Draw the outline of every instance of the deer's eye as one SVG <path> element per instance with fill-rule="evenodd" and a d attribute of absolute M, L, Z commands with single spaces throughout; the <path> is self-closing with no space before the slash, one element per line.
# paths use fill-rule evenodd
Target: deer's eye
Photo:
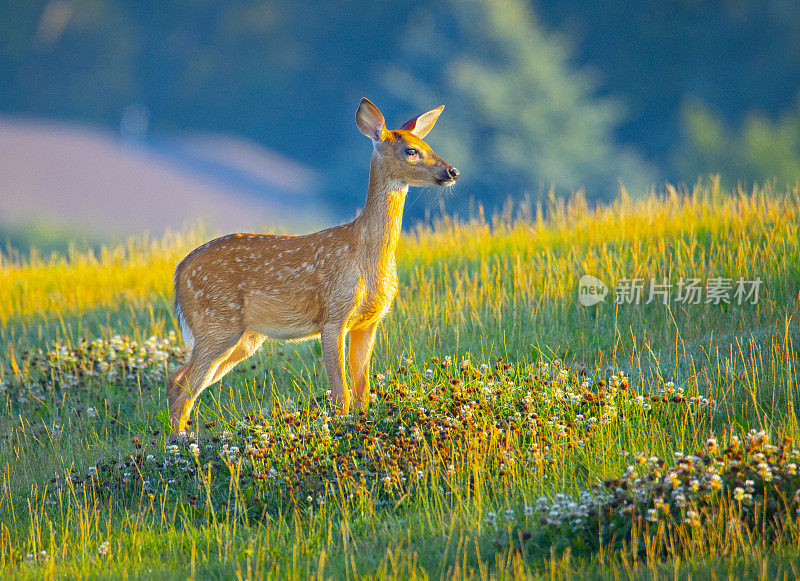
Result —
<path fill-rule="evenodd" d="M 407 148 L 405 151 L 405 153 L 409 156 L 415 156 L 419 154 L 419 152 L 417 149 L 413 148 Z"/>

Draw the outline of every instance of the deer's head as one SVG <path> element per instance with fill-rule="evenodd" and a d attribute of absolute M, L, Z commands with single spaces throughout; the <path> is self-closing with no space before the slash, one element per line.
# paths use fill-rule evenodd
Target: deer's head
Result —
<path fill-rule="evenodd" d="M 424 186 L 435 185 L 452 186 L 461 174 L 457 169 L 439 157 L 423 139 L 433 127 L 445 106 L 441 106 L 411 119 L 397 130 L 388 130 L 385 125 L 384 117 L 373 103 L 364 97 L 356 113 L 356 122 L 361 133 L 372 140 L 375 154 L 383 167 L 390 177 L 412 186 Z"/>

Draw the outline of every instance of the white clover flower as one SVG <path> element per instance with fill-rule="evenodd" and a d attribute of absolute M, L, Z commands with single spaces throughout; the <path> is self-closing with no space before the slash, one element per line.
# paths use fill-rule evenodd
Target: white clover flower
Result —
<path fill-rule="evenodd" d="M 743 500 L 745 493 L 744 489 L 741 487 L 736 487 L 733 492 L 733 497 L 737 502 L 741 502 Z"/>
<path fill-rule="evenodd" d="M 496 522 L 496 513 L 492 512 L 488 512 L 485 518 L 484 517 L 484 522 L 487 526 L 491 527 L 495 526 Z"/>
<path fill-rule="evenodd" d="M 523 513 L 525 517 L 529 517 L 534 515 L 534 508 L 530 506 L 525 506 L 524 509 Z"/>
<path fill-rule="evenodd" d="M 695 510 L 690 510 L 686 512 L 686 517 L 684 522 L 693 526 L 698 526 L 701 524 L 699 515 Z"/>
<path fill-rule="evenodd" d="M 516 519 L 515 511 L 512 509 L 507 509 L 505 512 L 505 520 L 508 521 L 512 521 Z"/>
<path fill-rule="evenodd" d="M 87 417 L 88 416 L 92 418 L 96 418 L 97 416 L 97 412 L 94 407 L 88 407 L 86 410 Z"/>

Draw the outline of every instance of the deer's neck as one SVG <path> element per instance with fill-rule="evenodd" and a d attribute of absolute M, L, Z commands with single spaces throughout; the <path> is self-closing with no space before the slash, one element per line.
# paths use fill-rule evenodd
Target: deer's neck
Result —
<path fill-rule="evenodd" d="M 370 260 L 377 262 L 382 266 L 394 264 L 396 247 L 401 233 L 403 211 L 405 199 L 408 189 L 408 184 L 389 177 L 379 157 L 373 154 L 370 169 L 370 174 L 367 198 L 363 210 L 355 222 L 361 244 Z"/>

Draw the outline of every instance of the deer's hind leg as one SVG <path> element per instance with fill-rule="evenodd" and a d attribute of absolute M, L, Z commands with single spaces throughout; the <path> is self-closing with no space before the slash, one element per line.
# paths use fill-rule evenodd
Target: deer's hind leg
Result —
<path fill-rule="evenodd" d="M 215 375 L 220 365 L 226 362 L 241 338 L 242 334 L 223 337 L 209 337 L 196 342 L 186 365 L 176 371 L 170 379 L 167 389 L 171 426 L 176 434 L 181 432 L 185 428 L 194 402 L 201 392 L 215 381 Z"/>
<path fill-rule="evenodd" d="M 238 363 L 254 354 L 260 347 L 266 338 L 266 336 L 251 330 L 249 330 L 244 333 L 230 353 L 224 361 L 218 365 L 212 378 L 209 385 L 217 382 L 233 368 Z"/>

